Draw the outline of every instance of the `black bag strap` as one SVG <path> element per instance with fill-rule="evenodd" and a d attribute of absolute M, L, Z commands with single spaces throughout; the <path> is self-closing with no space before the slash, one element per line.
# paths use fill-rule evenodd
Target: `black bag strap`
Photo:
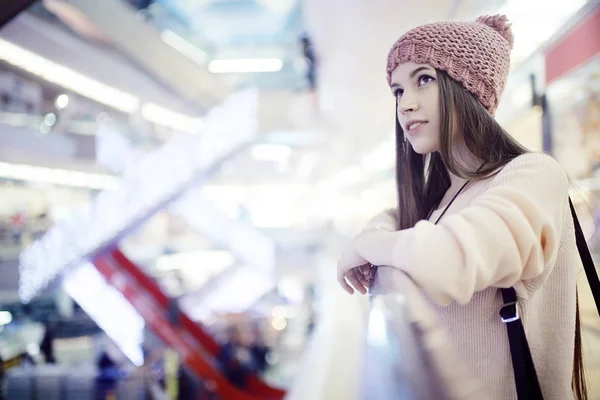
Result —
<path fill-rule="evenodd" d="M 519 400 L 542 400 L 543 398 L 539 382 L 522 322 L 519 316 L 517 305 L 517 294 L 513 287 L 500 289 L 504 303 L 500 311 L 501 320 L 506 324 L 517 394 Z M 576 241 L 577 246 L 599 315 L 600 315 L 600 281 L 590 252 L 588 247 L 571 199 L 568 200 L 574 224 Z"/>
<path fill-rule="evenodd" d="M 518 313 L 517 300 L 517 295 L 515 289 L 511 287 L 501 289 L 504 304 L 500 311 L 501 319 L 506 325 L 511 354 L 514 376 L 518 398 L 520 400 L 542 400 L 543 398 L 538 378 L 522 322 Z"/>
<path fill-rule="evenodd" d="M 577 246 L 588 282 L 590 286 L 591 290 L 597 310 L 600 316 L 600 281 L 594 262 L 587 244 L 577 216 L 573 204 L 569 198 L 569 203 L 574 223 L 575 229 L 576 242 Z"/>

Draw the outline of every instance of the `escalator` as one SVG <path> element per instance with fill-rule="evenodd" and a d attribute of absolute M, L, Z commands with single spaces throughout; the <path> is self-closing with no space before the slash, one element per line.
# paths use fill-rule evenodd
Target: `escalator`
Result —
<path fill-rule="evenodd" d="M 179 354 L 184 365 L 199 378 L 213 387 L 218 396 L 223 399 L 240 400 L 266 399 L 271 400 L 278 400 L 284 398 L 285 391 L 271 387 L 254 374 L 247 376 L 245 389 L 240 389 L 228 381 L 218 369 L 215 360 L 221 348 L 217 342 L 176 306 L 176 301 L 168 297 L 157 284 L 121 252 L 117 247 L 110 251 L 97 256 L 93 259 L 93 263 L 110 284 L 117 288 L 142 316 L 148 325 L 163 342 Z"/>

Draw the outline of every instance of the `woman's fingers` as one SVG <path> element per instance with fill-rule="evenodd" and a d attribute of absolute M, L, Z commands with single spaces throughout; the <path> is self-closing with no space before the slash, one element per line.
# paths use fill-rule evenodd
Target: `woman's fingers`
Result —
<path fill-rule="evenodd" d="M 354 289 L 347 283 L 345 275 L 347 274 L 341 273 L 343 274 L 338 274 L 338 282 L 342 287 L 345 291 L 352 295 L 354 293 Z"/>
<path fill-rule="evenodd" d="M 338 274 L 338 281 L 344 290 L 350 294 L 353 294 L 355 290 L 359 291 L 362 295 L 366 294 L 376 273 L 376 268 L 370 264 L 366 264 L 358 267 L 352 268 L 345 273 Z"/>
<path fill-rule="evenodd" d="M 356 253 L 353 243 L 341 255 L 337 268 L 338 272 L 337 279 L 342 288 L 350 294 L 354 294 L 354 290 L 358 290 L 361 294 L 366 294 L 367 290 L 370 285 L 371 270 L 371 264 L 365 259 Z"/>
<path fill-rule="evenodd" d="M 368 288 L 370 285 L 370 269 L 369 265 L 364 265 L 357 268 L 356 269 L 356 274 L 359 280 L 364 287 Z"/>
<path fill-rule="evenodd" d="M 361 278 L 363 278 L 363 276 L 358 270 L 358 268 L 352 268 L 346 275 L 346 277 L 353 287 L 357 290 L 362 294 L 366 294 L 367 290 L 365 286 L 369 287 L 367 283 L 367 285 L 363 285 L 362 281 L 361 283 Z"/>
<path fill-rule="evenodd" d="M 362 265 L 359 267 L 358 267 L 360 271 L 363 275 L 368 276 L 369 270 L 370 272 L 371 264 L 367 263 L 367 264 Z"/>
<path fill-rule="evenodd" d="M 369 288 L 370 284 L 370 283 L 369 279 L 359 272 L 356 273 L 359 281 L 363 287 L 368 288 Z"/>

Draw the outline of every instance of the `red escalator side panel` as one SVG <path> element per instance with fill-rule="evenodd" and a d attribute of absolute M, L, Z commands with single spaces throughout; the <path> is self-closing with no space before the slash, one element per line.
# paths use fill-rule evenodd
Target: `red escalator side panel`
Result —
<path fill-rule="evenodd" d="M 145 274 L 142 270 L 117 248 L 110 252 L 113 259 L 129 274 L 137 280 L 140 286 L 148 290 L 162 307 L 166 309 L 171 301 L 154 280 Z M 220 350 L 220 345 L 209 335 L 203 330 L 201 326 L 193 321 L 184 313 L 180 311 L 179 320 L 182 326 L 198 343 L 204 350 L 214 357 L 217 356 Z M 256 375 L 250 375 L 248 382 L 248 390 L 253 393 L 260 395 L 268 396 L 274 399 L 281 399 L 285 396 L 285 391 L 271 386 L 266 383 Z"/>
<path fill-rule="evenodd" d="M 154 332 L 170 347 L 179 353 L 182 358 L 182 362 L 199 377 L 214 383 L 219 398 L 235 400 L 254 400 L 265 399 L 265 397 L 245 392 L 235 387 L 212 366 L 197 353 L 193 347 L 181 339 L 181 333 L 169 324 L 165 317 L 151 304 L 144 304 L 144 296 L 129 280 L 125 275 L 116 271 L 104 258 L 97 258 L 93 261 L 99 272 L 106 278 L 108 282 L 115 285 L 138 311 Z"/>
<path fill-rule="evenodd" d="M 160 288 L 153 279 L 148 276 L 117 248 L 111 251 L 111 255 L 116 262 L 135 279 L 136 279 L 139 284 L 152 294 L 154 298 L 162 307 L 169 307 L 169 298 Z"/>
<path fill-rule="evenodd" d="M 127 257 L 118 249 L 112 250 L 112 257 L 129 273 L 138 280 L 143 287 L 155 296 L 160 305 L 166 308 L 169 306 L 170 299 L 153 280 L 145 274 Z M 220 345 L 198 325 L 193 321 L 184 313 L 180 313 L 179 318 L 182 325 L 191 335 L 210 355 L 215 356 L 220 352 Z"/>
<path fill-rule="evenodd" d="M 254 374 L 249 376 L 247 380 L 247 387 L 248 391 L 257 395 L 265 396 L 273 400 L 278 400 L 283 399 L 286 393 L 284 390 L 271 386 L 265 382 L 260 378 Z"/>

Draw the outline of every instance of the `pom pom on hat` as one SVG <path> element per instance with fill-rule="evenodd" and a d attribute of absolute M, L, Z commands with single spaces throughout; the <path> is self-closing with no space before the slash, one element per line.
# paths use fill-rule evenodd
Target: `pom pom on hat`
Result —
<path fill-rule="evenodd" d="M 488 15 L 479 17 L 476 21 L 484 24 L 490 27 L 500 34 L 509 44 L 511 49 L 513 48 L 514 44 L 514 36 L 512 32 L 511 25 L 505 15 L 500 15 L 486 16 Z"/>

